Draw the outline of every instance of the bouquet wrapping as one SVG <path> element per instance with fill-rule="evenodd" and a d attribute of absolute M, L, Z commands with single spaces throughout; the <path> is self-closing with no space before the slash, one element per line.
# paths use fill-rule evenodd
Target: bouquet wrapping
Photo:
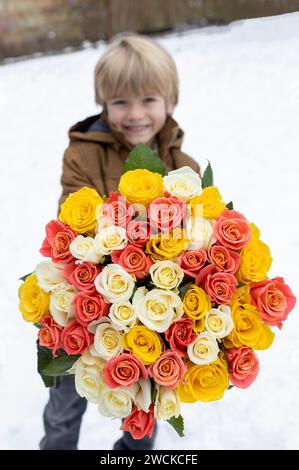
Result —
<path fill-rule="evenodd" d="M 182 437 L 184 427 L 180 404 L 219 400 L 231 386 L 247 388 L 255 379 L 259 371 L 259 363 L 256 351 L 269 348 L 274 340 L 273 327 L 281 328 L 296 303 L 295 296 L 282 277 L 267 277 L 272 260 L 269 248 L 260 238 L 260 230 L 230 203 L 225 204 L 217 187 L 213 185 L 213 173 L 209 163 L 202 179 L 188 166 L 166 173 L 163 162 L 148 148 L 140 143 L 129 155 L 119 182 L 119 191 L 100 196 L 93 188 L 84 187 L 69 196 L 61 206 L 58 220 L 52 220 L 46 226 L 46 236 L 39 252 L 49 260 L 40 262 L 32 273 L 23 277 L 19 290 L 20 308 L 24 319 L 38 326 L 38 370 L 46 386 L 54 385 L 56 376 L 73 374 L 78 394 L 97 405 L 101 415 L 123 419 L 122 429 L 130 432 L 135 439 L 151 436 L 156 421 L 168 421 Z"/>

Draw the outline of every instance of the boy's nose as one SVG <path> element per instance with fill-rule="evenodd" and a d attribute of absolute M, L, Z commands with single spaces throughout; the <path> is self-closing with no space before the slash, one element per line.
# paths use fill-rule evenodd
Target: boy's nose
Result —
<path fill-rule="evenodd" d="M 143 118 L 144 114 L 144 112 L 142 106 L 136 105 L 129 107 L 128 115 L 128 119 L 135 120 L 139 120 Z"/>

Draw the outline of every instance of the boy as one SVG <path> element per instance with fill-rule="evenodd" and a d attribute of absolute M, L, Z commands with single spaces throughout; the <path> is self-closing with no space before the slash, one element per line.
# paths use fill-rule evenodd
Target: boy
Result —
<path fill-rule="evenodd" d="M 96 102 L 104 107 L 100 115 L 92 116 L 74 125 L 69 131 L 70 143 L 64 155 L 61 183 L 63 189 L 59 204 L 63 202 L 69 194 L 85 186 L 94 188 L 102 195 L 117 190 L 118 182 L 123 170 L 124 163 L 131 149 L 140 142 L 152 147 L 164 162 L 167 170 L 173 170 L 186 165 L 199 172 L 199 165 L 180 150 L 183 138 L 183 133 L 171 116 L 178 99 L 178 78 L 175 64 L 172 58 L 164 49 L 148 38 L 136 35 L 128 35 L 115 38 L 101 58 L 95 68 L 95 80 Z M 77 449 L 81 420 L 86 408 L 86 400 L 76 393 L 72 376 L 60 377 L 57 385 L 50 390 L 50 398 L 44 413 L 44 423 L 46 434 L 40 444 L 40 449 Z M 113 449 L 119 450 L 138 449 L 148 450 L 153 447 L 156 429 L 151 439 L 134 440 L 127 431 L 114 445 Z"/>

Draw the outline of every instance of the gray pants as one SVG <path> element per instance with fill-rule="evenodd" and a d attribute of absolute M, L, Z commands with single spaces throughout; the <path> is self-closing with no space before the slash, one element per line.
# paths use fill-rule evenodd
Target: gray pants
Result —
<path fill-rule="evenodd" d="M 73 376 L 58 377 L 56 386 L 50 388 L 50 398 L 45 408 L 43 416 L 45 435 L 40 443 L 40 450 L 77 450 L 81 421 L 87 406 L 87 400 L 78 395 L 75 388 Z M 157 431 L 156 425 L 151 439 L 147 437 L 140 440 L 134 440 L 129 432 L 124 432 L 122 437 L 113 446 L 113 450 L 136 450 L 134 449 L 148 450 L 152 449 Z"/>

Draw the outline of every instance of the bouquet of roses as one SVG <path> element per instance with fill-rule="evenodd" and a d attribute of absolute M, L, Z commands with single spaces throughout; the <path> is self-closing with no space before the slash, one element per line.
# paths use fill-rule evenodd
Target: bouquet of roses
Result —
<path fill-rule="evenodd" d="M 267 278 L 272 259 L 268 246 L 261 240 L 259 230 L 229 203 L 225 204 L 213 180 L 210 163 L 201 179 L 189 166 L 165 174 L 163 162 L 148 148 L 140 143 L 128 156 L 118 190 L 103 198 L 93 189 L 85 187 L 69 195 L 60 208 L 59 220 L 52 220 L 46 226 L 46 237 L 39 252 L 50 260 L 39 263 L 33 273 L 24 277 L 19 289 L 20 309 L 25 320 L 36 324 L 38 328 L 38 370 L 47 386 L 54 385 L 56 375 L 73 374 L 77 393 L 96 405 L 104 416 L 123 418 L 122 429 L 130 432 L 136 440 L 151 435 L 156 420 L 168 422 L 183 436 L 183 421 L 180 411 L 181 403 L 219 400 L 231 386 L 246 388 L 255 380 L 259 370 L 259 362 L 255 350 L 268 349 L 274 338 L 273 326 L 280 328 L 297 301 L 282 277 Z"/>

